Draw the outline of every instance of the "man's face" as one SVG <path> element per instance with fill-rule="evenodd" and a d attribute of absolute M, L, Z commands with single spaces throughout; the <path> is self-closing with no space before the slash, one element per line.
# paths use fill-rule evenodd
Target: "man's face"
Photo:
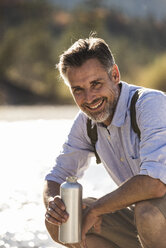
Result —
<path fill-rule="evenodd" d="M 78 67 L 72 67 L 68 69 L 66 74 L 71 90 L 74 99 L 78 106 L 88 117 L 97 122 L 103 123 L 108 126 L 111 122 L 117 103 L 120 91 L 118 83 L 119 83 L 119 72 L 117 67 L 115 64 L 114 66 L 111 72 L 110 71 L 111 76 L 108 75 L 108 73 L 97 59 L 88 59 L 82 66 Z"/>

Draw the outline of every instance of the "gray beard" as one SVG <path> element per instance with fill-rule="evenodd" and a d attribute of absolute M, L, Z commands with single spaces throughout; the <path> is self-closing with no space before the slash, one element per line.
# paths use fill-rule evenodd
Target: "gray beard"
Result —
<path fill-rule="evenodd" d="M 87 112 L 85 112 L 88 117 L 92 120 L 96 122 L 101 123 L 105 121 L 109 118 L 111 118 L 112 120 L 113 114 L 114 114 L 117 102 L 114 101 L 114 103 L 110 105 L 107 101 L 106 106 L 104 110 L 100 112 L 94 113 L 96 114 L 85 111 Z"/>
<path fill-rule="evenodd" d="M 119 92 L 115 87 L 114 89 L 114 95 L 115 97 L 113 102 L 108 102 L 108 100 L 109 99 L 105 98 L 106 102 L 106 106 L 105 106 L 104 110 L 100 111 L 96 113 L 91 113 L 90 111 L 84 110 L 82 109 L 85 114 L 92 120 L 96 122 L 100 123 L 104 122 L 109 119 L 112 120 L 114 114 L 118 101 L 119 96 Z"/>

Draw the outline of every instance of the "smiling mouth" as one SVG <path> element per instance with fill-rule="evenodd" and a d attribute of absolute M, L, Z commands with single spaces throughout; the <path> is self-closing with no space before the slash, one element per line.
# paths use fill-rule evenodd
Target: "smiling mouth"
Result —
<path fill-rule="evenodd" d="M 96 103 L 95 104 L 93 103 L 89 105 L 86 104 L 85 106 L 89 109 L 92 110 L 98 110 L 103 104 L 105 100 L 104 98 L 99 100 L 96 102 L 95 100 Z"/>

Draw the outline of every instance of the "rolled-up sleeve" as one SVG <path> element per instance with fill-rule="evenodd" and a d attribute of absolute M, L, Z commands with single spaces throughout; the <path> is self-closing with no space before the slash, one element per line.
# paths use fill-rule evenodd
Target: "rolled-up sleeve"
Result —
<path fill-rule="evenodd" d="M 142 175 L 148 175 L 153 178 L 159 179 L 166 184 L 166 96 L 160 92 L 152 91 L 143 94 L 138 101 L 138 106 L 137 104 L 138 110 L 137 121 L 141 132 L 140 151 L 141 164 L 140 173 Z"/>
<path fill-rule="evenodd" d="M 67 176 L 76 176 L 79 178 L 83 177 L 84 171 L 88 168 L 90 160 L 90 158 L 95 155 L 93 155 L 93 148 L 87 136 L 86 125 L 86 117 L 81 113 L 80 113 L 75 120 L 69 134 L 65 143 L 64 143 L 62 151 L 56 159 L 56 161 L 55 166 L 51 169 L 50 173 L 46 175 L 45 179 L 48 180 L 55 181 L 59 183 L 60 183 L 64 182 Z"/>
<path fill-rule="evenodd" d="M 152 162 L 145 162 L 141 167 L 141 169 L 140 174 L 144 175 L 148 175 L 153 178 L 159 179 L 164 183 L 166 184 L 166 165 L 160 164 L 162 163 Z"/>

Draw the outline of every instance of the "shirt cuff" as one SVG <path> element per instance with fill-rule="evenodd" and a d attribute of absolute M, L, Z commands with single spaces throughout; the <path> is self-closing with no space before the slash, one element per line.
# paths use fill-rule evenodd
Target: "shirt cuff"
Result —
<path fill-rule="evenodd" d="M 166 165 L 156 162 L 144 162 L 141 166 L 140 173 L 138 174 L 143 175 L 147 175 L 153 178 L 161 180 L 165 185 L 166 183 Z"/>
<path fill-rule="evenodd" d="M 48 181 L 53 181 L 58 183 L 61 184 L 67 179 L 65 178 L 66 179 L 56 176 L 58 175 L 51 174 L 51 173 L 47 175 L 46 174 L 45 180 Z"/>

